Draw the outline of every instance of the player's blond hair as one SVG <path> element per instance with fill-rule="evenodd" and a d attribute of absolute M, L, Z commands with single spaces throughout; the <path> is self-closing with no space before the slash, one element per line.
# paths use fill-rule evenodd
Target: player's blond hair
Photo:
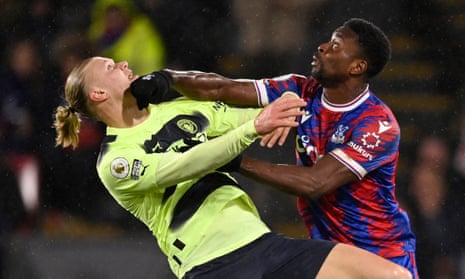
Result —
<path fill-rule="evenodd" d="M 56 108 L 55 119 L 53 125 L 57 134 L 56 139 L 56 146 L 61 146 L 64 148 L 71 146 L 74 150 L 77 148 L 79 141 L 79 135 L 81 116 L 93 117 L 94 116 L 88 105 L 87 99 L 87 95 L 85 92 L 85 68 L 93 58 L 89 58 L 84 60 L 81 64 L 74 68 L 69 75 L 66 81 L 65 88 L 65 99 L 68 104 L 60 105 Z"/>

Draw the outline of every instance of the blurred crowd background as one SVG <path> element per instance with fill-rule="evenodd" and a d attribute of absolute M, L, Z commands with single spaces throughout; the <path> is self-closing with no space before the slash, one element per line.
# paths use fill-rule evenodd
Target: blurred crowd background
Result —
<path fill-rule="evenodd" d="M 86 57 L 97 55 L 112 57 L 116 61 L 126 60 L 135 73 L 142 74 L 167 67 L 217 72 L 229 77 L 258 78 L 276 76 L 287 73 L 309 74 L 311 58 L 318 45 L 328 40 L 333 30 L 351 17 L 363 17 L 380 26 L 390 38 L 393 50 L 392 60 L 382 74 L 371 83 L 371 89 L 392 108 L 400 123 L 402 131 L 401 151 L 397 182 L 397 196 L 410 215 L 418 240 L 417 257 L 421 278 L 442 279 L 465 278 L 465 112 L 463 104 L 465 93 L 463 58 L 465 53 L 465 0 L 344 0 L 198 0 L 194 1 L 176 0 L 0 0 L 0 52 L 2 59 L 0 72 L 0 278 L 149 278 L 142 272 L 151 273 L 151 278 L 170 278 L 163 257 L 151 258 L 160 253 L 147 229 L 115 203 L 98 180 L 95 163 L 104 129 L 102 125 L 86 120 L 81 123 L 80 147 L 76 150 L 55 149 L 52 122 L 54 110 L 62 101 L 64 81 L 70 70 Z M 306 237 L 295 207 L 295 198 L 237 176 L 256 202 L 266 222 L 275 230 L 295 237 Z M 255 145 L 245 152 L 277 163 L 294 163 L 293 140 L 288 140 L 285 146 L 270 151 Z M 138 263 L 126 277 L 117 267 L 131 270 L 131 260 Z M 117 258 L 119 254 L 130 258 L 119 265 Z M 120 272 L 115 276 L 105 269 Z"/>

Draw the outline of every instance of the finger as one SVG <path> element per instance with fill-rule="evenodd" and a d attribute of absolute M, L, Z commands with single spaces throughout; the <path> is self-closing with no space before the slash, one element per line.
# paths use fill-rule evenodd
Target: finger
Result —
<path fill-rule="evenodd" d="M 285 127 L 297 127 L 299 123 L 295 120 L 283 119 L 277 119 L 274 124 L 274 125 L 276 128 Z"/>
<path fill-rule="evenodd" d="M 278 112 L 276 112 L 276 118 L 288 118 L 292 120 L 295 120 L 295 118 L 304 114 L 305 112 L 302 110 L 298 110 L 294 108 L 290 108 L 292 109 L 283 110 Z"/>
<path fill-rule="evenodd" d="M 280 136 L 278 144 L 279 146 L 283 146 L 290 132 L 291 128 L 287 127 L 282 128 L 282 130 L 283 130 Z"/>
<path fill-rule="evenodd" d="M 276 128 L 270 135 L 270 139 L 268 141 L 266 146 L 269 148 L 275 147 L 274 146 L 280 137 L 282 132 L 283 128 Z"/>
<path fill-rule="evenodd" d="M 271 136 L 271 133 L 268 134 L 262 137 L 261 142 L 260 140 L 260 145 L 261 147 L 265 147 L 267 144 Z"/>
<path fill-rule="evenodd" d="M 281 98 L 283 99 L 279 99 L 272 103 L 273 104 L 277 105 L 278 108 L 285 110 L 294 108 L 294 109 L 303 107 L 307 104 L 306 103 L 304 100 L 296 98 Z"/>
<path fill-rule="evenodd" d="M 276 128 L 271 132 L 265 135 L 260 142 L 261 147 L 265 147 L 272 148 L 276 143 L 281 136 L 282 132 L 285 128 Z"/>

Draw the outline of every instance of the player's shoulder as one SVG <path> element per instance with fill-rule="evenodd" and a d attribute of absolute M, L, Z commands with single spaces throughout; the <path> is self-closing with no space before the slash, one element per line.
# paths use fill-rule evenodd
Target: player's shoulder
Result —
<path fill-rule="evenodd" d="M 109 162 L 114 159 L 119 157 L 126 158 L 132 158 L 136 154 L 140 153 L 144 153 L 143 146 L 133 144 L 133 142 L 129 136 L 129 138 L 122 135 L 115 134 L 111 134 L 104 137 L 101 143 L 99 155 L 98 154 L 97 166 L 99 169 L 102 165 L 104 166 L 108 166 Z M 138 137 L 135 133 L 132 137 L 136 138 Z"/>
<path fill-rule="evenodd" d="M 267 78 L 260 80 L 266 84 L 283 83 L 288 83 L 303 84 L 307 82 L 313 78 L 309 77 L 300 74 L 294 73 L 290 73 L 281 75 L 271 78 Z"/>
<path fill-rule="evenodd" d="M 187 97 L 182 96 L 170 101 L 161 103 L 156 105 L 151 105 L 151 110 L 156 111 L 162 111 L 161 113 L 168 111 L 175 111 L 179 113 L 187 113 L 193 111 L 198 111 L 216 109 L 222 106 L 226 106 L 226 104 L 220 101 L 208 100 L 197 100 L 191 99 Z"/>

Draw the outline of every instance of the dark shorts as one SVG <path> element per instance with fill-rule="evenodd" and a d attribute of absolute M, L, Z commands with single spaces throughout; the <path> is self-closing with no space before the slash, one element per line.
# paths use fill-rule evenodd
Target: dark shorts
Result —
<path fill-rule="evenodd" d="M 315 278 L 328 254 L 335 245 L 333 242 L 321 240 L 299 239 L 295 239 L 272 233 L 268 233 L 251 243 L 229 254 L 213 260 L 195 268 L 190 271 L 185 275 L 184 279 L 274 279 L 304 279 Z"/>

